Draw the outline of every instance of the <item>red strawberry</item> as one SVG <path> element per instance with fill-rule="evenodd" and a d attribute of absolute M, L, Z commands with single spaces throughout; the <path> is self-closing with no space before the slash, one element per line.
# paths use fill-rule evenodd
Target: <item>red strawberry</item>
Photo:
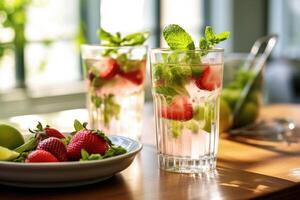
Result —
<path fill-rule="evenodd" d="M 55 137 L 61 139 L 66 137 L 62 134 L 62 133 L 55 129 L 50 127 L 49 125 L 46 125 L 45 129 L 42 124 L 40 123 L 42 122 L 38 122 L 37 127 L 36 125 L 36 129 L 33 130 L 29 129 L 30 132 L 36 134 L 40 139 L 44 139 L 50 137 Z"/>
<path fill-rule="evenodd" d="M 37 150 L 33 151 L 28 155 L 26 160 L 24 161 L 28 163 L 39 162 L 59 162 L 57 158 L 49 152 L 44 150 Z"/>
<path fill-rule="evenodd" d="M 69 160 L 79 160 L 81 157 L 81 150 L 84 149 L 90 154 L 105 154 L 105 153 L 108 149 L 108 144 L 104 138 L 98 135 L 96 131 L 84 129 L 74 135 L 69 144 L 67 148 L 67 152 Z"/>
<path fill-rule="evenodd" d="M 65 138 L 65 136 L 57 130 L 53 128 L 51 128 L 47 126 L 46 125 L 46 129 L 45 127 L 44 130 L 47 136 L 50 137 L 55 137 L 60 139 Z"/>
<path fill-rule="evenodd" d="M 119 74 L 120 74 L 120 76 L 128 80 L 137 85 L 139 85 L 143 83 L 144 78 L 144 74 L 142 70 L 140 69 L 138 69 L 138 70 L 130 72 L 128 72 L 126 73 L 121 71 Z"/>
<path fill-rule="evenodd" d="M 192 106 L 188 101 L 188 97 L 184 96 L 177 96 L 173 98 L 173 100 L 170 105 L 164 106 L 162 108 L 161 114 L 163 118 L 165 118 L 175 120 L 179 120 L 186 121 L 192 119 L 193 115 L 193 110 Z"/>
<path fill-rule="evenodd" d="M 45 139 L 38 143 L 37 150 L 44 150 L 49 152 L 55 156 L 59 161 L 67 161 L 67 153 L 65 145 L 57 138 L 53 137 L 52 137 Z"/>
<path fill-rule="evenodd" d="M 218 74 L 214 73 L 209 65 L 206 65 L 201 75 L 198 79 L 196 79 L 195 83 L 199 89 L 201 89 L 211 91 L 221 86 L 221 80 Z"/>
<path fill-rule="evenodd" d="M 116 60 L 115 60 L 111 58 L 103 58 L 105 59 L 101 60 L 101 66 L 98 66 L 99 69 L 102 70 L 98 76 L 104 79 L 108 79 L 112 78 L 117 74 L 119 70 L 119 66 Z"/>

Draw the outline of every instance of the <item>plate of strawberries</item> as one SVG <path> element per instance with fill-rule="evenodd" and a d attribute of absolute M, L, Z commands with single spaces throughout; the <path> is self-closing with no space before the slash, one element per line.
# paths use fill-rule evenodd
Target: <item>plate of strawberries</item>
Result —
<path fill-rule="evenodd" d="M 91 129 L 87 128 L 87 123 L 80 123 L 77 119 L 74 122 L 74 131 L 70 133 L 62 133 L 58 130 L 47 125 L 44 127 L 39 121 L 35 129 L 28 129 L 31 133 L 22 145 L 12 149 L 0 146 L 0 184 L 23 187 L 47 188 L 56 187 L 66 187 L 90 184 L 105 180 L 127 168 L 133 161 L 136 155 L 142 148 L 142 144 L 136 141 L 126 137 L 113 135 L 107 136 L 100 130 Z"/>

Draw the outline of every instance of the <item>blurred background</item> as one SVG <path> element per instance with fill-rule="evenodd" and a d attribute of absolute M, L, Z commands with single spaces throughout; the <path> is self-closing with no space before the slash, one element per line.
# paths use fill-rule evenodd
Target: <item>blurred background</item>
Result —
<path fill-rule="evenodd" d="M 26 114 L 48 112 L 85 107 L 84 87 L 80 56 L 80 43 L 100 43 L 95 32 L 100 26 L 108 31 L 126 33 L 148 30 L 151 34 L 148 44 L 151 48 L 165 45 L 161 38 L 161 31 L 167 24 L 174 23 L 181 25 L 190 33 L 197 42 L 206 25 L 212 25 L 216 32 L 231 31 L 231 39 L 220 46 L 226 49 L 226 60 L 243 60 L 249 51 L 256 39 L 262 36 L 275 33 L 279 35 L 279 41 L 271 56 L 266 67 L 264 79 L 265 90 L 264 95 L 265 103 L 289 102 L 296 103 L 300 102 L 300 25 L 300 0 L 295 0 L 155 0 L 0 0 L 0 118 Z"/>

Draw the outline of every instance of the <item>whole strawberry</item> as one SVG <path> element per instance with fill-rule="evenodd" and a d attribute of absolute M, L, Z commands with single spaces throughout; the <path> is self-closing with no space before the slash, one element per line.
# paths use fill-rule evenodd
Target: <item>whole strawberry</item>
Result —
<path fill-rule="evenodd" d="M 37 150 L 44 150 L 49 152 L 55 156 L 59 161 L 67 161 L 67 151 L 65 146 L 63 142 L 61 142 L 58 138 L 52 137 L 48 137 L 50 138 L 45 139 L 38 143 Z"/>
<path fill-rule="evenodd" d="M 29 163 L 44 162 L 59 162 L 57 158 L 49 152 L 44 150 L 34 150 L 36 151 L 32 151 L 27 157 L 25 161 L 25 162 Z"/>
<path fill-rule="evenodd" d="M 45 129 L 44 127 L 44 130 L 47 136 L 50 137 L 55 137 L 61 139 L 65 138 L 65 136 L 60 132 L 56 129 L 52 128 L 47 125 Z"/>
<path fill-rule="evenodd" d="M 41 139 L 44 139 L 50 137 L 55 137 L 61 139 L 65 138 L 65 137 L 61 132 L 56 129 L 52 128 L 48 125 L 46 125 L 45 129 L 42 124 L 40 123 L 42 122 L 38 122 L 37 127 L 36 125 L 36 129 L 32 130 L 29 129 L 29 131 L 33 133 L 38 134 Z"/>
<path fill-rule="evenodd" d="M 67 148 L 67 153 L 69 161 L 70 160 L 79 160 L 81 157 L 81 150 L 83 149 L 89 153 L 90 154 L 101 154 L 101 155 L 105 154 L 109 147 L 108 143 L 104 138 L 103 133 L 99 131 L 84 129 L 82 129 L 75 134 L 71 140 Z"/>

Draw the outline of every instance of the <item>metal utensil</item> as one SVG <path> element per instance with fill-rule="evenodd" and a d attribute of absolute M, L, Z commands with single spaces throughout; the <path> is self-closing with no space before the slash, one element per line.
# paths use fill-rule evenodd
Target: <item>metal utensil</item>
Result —
<path fill-rule="evenodd" d="M 288 144 L 296 142 L 300 139 L 298 134 L 297 136 L 295 130 L 296 126 L 293 120 L 288 119 L 284 118 L 278 118 L 274 119 L 268 120 L 263 120 L 251 125 L 237 129 L 231 130 L 230 133 L 233 136 L 244 136 L 249 137 L 255 139 L 263 140 L 280 141 L 286 141 Z"/>
<path fill-rule="evenodd" d="M 237 103 L 236 104 L 233 112 L 234 118 L 236 118 L 244 102 L 248 95 L 250 90 L 258 75 L 262 70 L 266 61 L 270 54 L 272 50 L 276 44 L 278 37 L 277 35 L 270 35 L 268 36 L 262 37 L 255 41 L 255 42 L 251 49 L 250 53 L 247 58 L 244 64 L 243 68 L 246 70 L 253 70 L 253 76 L 249 79 L 248 80 L 245 86 Z M 260 49 L 262 53 L 260 55 Z"/>

